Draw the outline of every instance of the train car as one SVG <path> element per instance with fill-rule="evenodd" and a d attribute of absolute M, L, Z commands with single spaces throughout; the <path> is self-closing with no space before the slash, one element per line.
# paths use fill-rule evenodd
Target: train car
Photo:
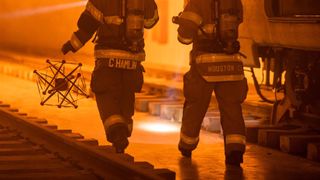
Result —
<path fill-rule="evenodd" d="M 286 119 L 303 119 L 304 123 L 308 121 L 320 127 L 320 0 L 242 0 L 244 11 L 244 21 L 240 27 L 240 33 L 241 51 L 249 57 L 244 60 L 246 66 L 253 68 L 258 68 L 262 67 L 266 75 L 264 83 L 265 86 L 271 86 L 274 91 L 284 91 L 284 98 L 281 100 L 276 100 L 273 107 L 272 119 L 272 123 L 276 124 L 280 123 Z M 269 78 L 272 73 L 274 78 Z M 263 66 L 259 65 L 261 61 Z"/>

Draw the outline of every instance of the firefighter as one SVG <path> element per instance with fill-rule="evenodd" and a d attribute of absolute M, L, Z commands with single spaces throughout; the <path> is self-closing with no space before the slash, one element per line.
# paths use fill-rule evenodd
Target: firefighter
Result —
<path fill-rule="evenodd" d="M 190 53 L 190 69 L 184 76 L 184 93 L 185 99 L 180 137 L 178 148 L 183 156 L 187 157 L 191 157 L 193 150 L 197 147 L 199 140 L 199 134 L 202 122 L 211 100 L 212 92 L 214 91 L 218 104 L 224 137 L 226 164 L 239 166 L 243 161 L 243 154 L 245 151 L 245 129 L 244 120 L 242 114 L 241 103 L 245 100 L 247 93 L 247 82 L 244 76 L 243 65 L 240 60 L 239 53 L 240 46 L 237 40 L 238 36 L 238 27 L 242 20 L 242 7 L 241 0 L 190 0 L 186 5 L 183 12 L 178 16 L 173 18 L 173 21 L 179 25 L 178 30 L 178 40 L 183 44 L 189 44 L 193 43 L 193 47 Z"/>
<path fill-rule="evenodd" d="M 140 92 L 143 82 L 143 67 L 140 63 L 145 60 L 144 44 L 143 33 L 145 28 L 152 28 L 159 20 L 157 6 L 154 0 L 89 0 L 84 11 L 81 15 L 78 21 L 78 30 L 72 34 L 71 39 L 62 46 L 62 51 L 64 55 L 70 51 L 75 52 L 79 50 L 89 40 L 96 34 L 94 39 L 95 45 L 94 53 L 95 59 L 95 66 L 92 74 L 90 87 L 95 94 L 98 110 L 105 129 L 107 140 L 112 143 L 117 153 L 124 153 L 125 148 L 129 145 L 128 139 L 131 135 L 133 124 L 132 116 L 134 115 L 134 110 L 135 92 Z"/>

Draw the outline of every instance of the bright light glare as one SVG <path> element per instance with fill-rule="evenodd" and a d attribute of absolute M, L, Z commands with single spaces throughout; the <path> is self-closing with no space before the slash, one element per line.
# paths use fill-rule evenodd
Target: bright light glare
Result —
<path fill-rule="evenodd" d="M 147 123 L 143 123 L 139 125 L 139 128 L 144 130 L 146 131 L 153 132 L 166 133 L 179 132 L 180 130 L 178 126 L 174 124 L 168 123 L 153 122 L 149 122 Z"/>
<path fill-rule="evenodd" d="M 37 8 L 20 10 L 8 13 L 2 14 L 0 14 L 0 19 L 18 18 L 23 17 L 35 15 L 47 13 L 71 8 L 85 6 L 87 2 L 88 1 L 82 1 L 78 2 L 75 2 L 63 4 L 54 5 L 50 6 L 46 6 Z"/>

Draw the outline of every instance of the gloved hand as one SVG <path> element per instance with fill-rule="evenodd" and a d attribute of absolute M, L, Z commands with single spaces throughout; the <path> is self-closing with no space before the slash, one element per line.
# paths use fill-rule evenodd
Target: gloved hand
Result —
<path fill-rule="evenodd" d="M 70 51 L 75 52 L 75 51 L 70 42 L 71 41 L 67 41 L 62 47 L 61 50 L 64 55 L 68 53 Z"/>

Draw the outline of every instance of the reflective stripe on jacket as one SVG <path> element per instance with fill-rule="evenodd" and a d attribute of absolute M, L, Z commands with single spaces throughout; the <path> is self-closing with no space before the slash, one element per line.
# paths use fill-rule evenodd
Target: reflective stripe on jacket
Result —
<path fill-rule="evenodd" d="M 121 12 L 122 8 L 119 0 L 89 0 L 86 6 L 85 10 L 81 15 L 78 21 L 78 29 L 73 35 L 71 39 L 71 44 L 75 50 L 79 50 L 85 43 L 91 39 L 93 35 L 97 32 L 97 36 L 96 47 L 100 47 L 97 49 L 126 49 L 125 45 L 122 40 L 123 36 L 122 32 L 124 31 L 122 25 L 124 21 L 121 16 Z M 159 18 L 158 13 L 157 6 L 154 0 L 145 0 L 144 28 L 152 28 L 157 22 Z"/>
<path fill-rule="evenodd" d="M 109 58 L 118 59 L 126 60 L 139 61 L 144 61 L 145 59 L 145 54 L 144 52 L 138 53 L 133 53 L 128 51 L 113 49 L 108 49 L 102 50 L 104 49 L 98 49 L 100 50 L 95 50 L 94 54 L 96 59 L 100 58 L 104 58 L 111 59 Z"/>
<path fill-rule="evenodd" d="M 197 55 L 199 56 L 195 57 L 194 64 L 195 64 L 198 71 L 203 78 L 208 82 L 212 82 L 233 81 L 239 81 L 244 79 L 243 63 L 242 62 L 240 58 L 240 55 L 236 54 L 232 55 L 223 54 L 211 53 L 204 53 L 206 54 Z"/>

